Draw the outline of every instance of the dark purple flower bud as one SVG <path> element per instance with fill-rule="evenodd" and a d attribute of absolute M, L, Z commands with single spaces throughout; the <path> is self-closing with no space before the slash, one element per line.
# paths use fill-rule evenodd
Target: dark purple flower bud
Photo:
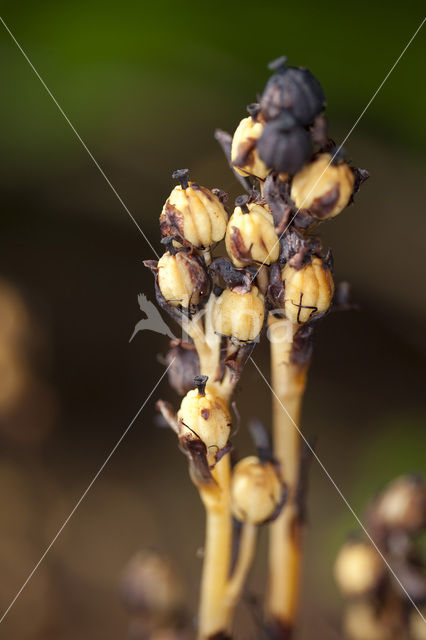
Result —
<path fill-rule="evenodd" d="M 294 118 L 289 113 L 285 112 L 278 119 L 268 122 L 265 126 L 262 134 L 257 143 L 257 148 L 259 156 L 269 168 L 276 170 L 278 172 L 293 174 L 300 170 L 307 161 L 312 151 L 312 143 L 309 133 L 295 122 Z"/>
<path fill-rule="evenodd" d="M 276 67 L 277 72 L 269 79 L 264 91 L 260 102 L 262 115 L 267 121 L 276 118 L 284 110 L 290 111 L 301 125 L 310 125 L 323 110 L 326 102 L 324 93 L 319 82 L 308 69 L 288 66 L 281 62 Z M 278 62 L 283 60 L 279 58 Z"/>

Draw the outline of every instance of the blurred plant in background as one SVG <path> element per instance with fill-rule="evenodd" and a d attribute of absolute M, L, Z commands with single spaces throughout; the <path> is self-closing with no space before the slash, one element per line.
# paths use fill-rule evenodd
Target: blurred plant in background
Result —
<path fill-rule="evenodd" d="M 420 476 L 401 476 L 388 485 L 372 502 L 366 514 L 366 526 L 375 543 L 387 559 L 395 574 L 391 575 L 371 542 L 358 537 L 349 539 L 341 549 L 335 563 L 335 578 L 342 593 L 347 599 L 344 623 L 345 632 L 350 640 L 424 640 L 426 636 L 425 608 L 426 602 L 426 559 L 416 540 L 426 532 L 426 484 Z"/>

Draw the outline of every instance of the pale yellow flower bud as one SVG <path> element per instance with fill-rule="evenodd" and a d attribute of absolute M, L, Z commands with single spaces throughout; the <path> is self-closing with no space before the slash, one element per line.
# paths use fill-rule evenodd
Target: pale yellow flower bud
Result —
<path fill-rule="evenodd" d="M 177 416 L 179 421 L 180 438 L 185 437 L 199 439 L 205 444 L 207 451 L 207 459 L 209 466 L 214 466 L 216 459 L 227 446 L 230 434 L 231 422 L 230 414 L 223 400 L 212 390 L 208 388 L 201 393 L 199 389 L 190 390 L 183 399 Z"/>
<path fill-rule="evenodd" d="M 236 207 L 228 223 L 225 239 L 227 252 L 235 266 L 242 267 L 251 262 L 255 262 L 268 265 L 278 260 L 279 252 L 279 241 L 274 226 L 272 214 L 262 205 L 252 203 Z"/>
<path fill-rule="evenodd" d="M 385 573 L 385 566 L 383 561 L 375 549 L 369 543 L 361 541 L 349 541 L 343 545 L 337 557 L 335 565 L 334 572 L 336 582 L 343 594 L 349 597 L 362 596 L 373 592 L 379 585 Z"/>
<path fill-rule="evenodd" d="M 322 259 L 314 255 L 309 263 L 298 269 L 287 263 L 281 273 L 285 288 L 284 297 L 284 308 L 286 317 L 294 324 L 303 324 L 316 315 L 324 312 L 329 309 L 334 292 L 334 284 L 331 272 L 329 268 Z"/>
<path fill-rule="evenodd" d="M 233 514 L 239 521 L 255 524 L 261 524 L 273 516 L 283 502 L 284 484 L 278 473 L 275 465 L 270 461 L 263 462 L 255 456 L 250 456 L 239 461 L 233 470 L 231 484 L 231 506 Z"/>
<path fill-rule="evenodd" d="M 216 302 L 213 314 L 213 325 L 216 333 L 234 338 L 242 342 L 252 342 L 257 338 L 261 331 L 264 320 L 264 299 L 262 295 L 254 285 L 249 292 L 242 288 L 227 289 L 222 292 Z"/>
<path fill-rule="evenodd" d="M 186 309 L 198 305 L 209 290 L 209 280 L 206 271 L 196 257 L 185 251 L 178 251 L 174 254 L 167 252 L 161 257 L 157 265 L 158 271 L 158 284 L 160 291 L 167 303 L 173 306 L 180 306 Z"/>
<path fill-rule="evenodd" d="M 193 182 L 188 182 L 180 176 L 182 183 L 174 188 L 164 206 L 160 218 L 160 228 L 163 236 L 179 235 L 197 248 L 206 248 L 216 242 L 222 240 L 225 235 L 228 215 L 219 197 L 205 187 Z"/>
<path fill-rule="evenodd" d="M 256 143 L 263 131 L 264 124 L 251 116 L 242 119 L 234 134 L 232 142 L 231 157 L 232 164 L 237 172 L 243 176 L 254 176 L 263 180 L 270 171 L 265 164 L 259 157 L 256 148 Z"/>
<path fill-rule="evenodd" d="M 400 530 L 414 533 L 420 530 L 426 526 L 426 484 L 421 478 L 414 476 L 403 476 L 393 481 L 378 498 L 374 508 L 374 516 L 377 522 L 388 529 Z"/>
<path fill-rule="evenodd" d="M 349 165 L 344 162 L 338 161 L 330 164 L 332 155 L 325 153 L 319 155 L 313 162 L 307 165 L 293 177 L 291 189 L 291 197 L 298 209 L 308 209 L 313 215 L 322 220 L 334 217 L 346 207 L 350 200 L 354 188 L 355 176 Z"/>

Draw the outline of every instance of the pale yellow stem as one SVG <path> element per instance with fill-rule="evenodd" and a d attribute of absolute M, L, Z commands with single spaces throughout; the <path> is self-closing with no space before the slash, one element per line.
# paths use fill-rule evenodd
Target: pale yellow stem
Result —
<path fill-rule="evenodd" d="M 231 475 L 229 452 L 217 464 L 211 472 L 216 484 L 208 487 L 198 486 L 206 511 L 206 535 L 200 599 L 198 635 L 199 640 L 205 640 L 217 633 L 229 631 L 232 621 L 233 612 L 254 552 L 255 537 L 250 529 L 245 535 L 241 547 L 242 557 L 237 563 L 237 572 L 234 579 L 228 584 L 231 562 L 232 532 L 232 521 L 230 507 L 230 483 Z M 228 404 L 235 385 L 235 379 L 228 370 L 220 382 L 220 351 L 221 337 L 215 333 L 212 320 L 216 296 L 211 295 L 202 314 L 185 323 L 184 328 L 188 335 L 192 338 L 199 357 L 201 374 L 208 376 L 208 385 Z"/>
<path fill-rule="evenodd" d="M 289 634 L 293 628 L 298 606 L 301 556 L 301 532 L 297 494 L 300 471 L 300 452 L 301 438 L 294 424 L 299 425 L 300 421 L 301 403 L 306 382 L 306 373 L 307 367 L 292 363 L 290 357 L 294 332 L 288 320 L 271 319 L 270 324 L 279 329 L 282 340 L 271 340 L 271 359 L 272 387 L 278 398 L 273 397 L 273 423 L 274 455 L 280 464 L 289 491 L 287 502 L 281 514 L 270 528 L 269 575 L 269 586 L 266 612 L 269 621 L 278 625 Z"/>
<path fill-rule="evenodd" d="M 230 455 L 226 454 L 217 464 L 212 473 L 218 486 L 211 490 L 200 489 L 200 493 L 206 508 L 206 535 L 200 602 L 198 640 L 205 640 L 216 633 L 223 632 L 229 627 L 228 611 L 224 605 L 224 595 L 229 574 L 231 557 L 232 525 L 230 514 Z"/>
<path fill-rule="evenodd" d="M 236 605 L 241 597 L 245 582 L 253 561 L 256 546 L 257 532 L 257 525 L 250 523 L 244 523 L 242 529 L 239 545 L 238 557 L 236 565 L 231 577 L 227 585 L 225 595 L 225 605 L 229 611 L 229 619 L 231 620 Z"/>

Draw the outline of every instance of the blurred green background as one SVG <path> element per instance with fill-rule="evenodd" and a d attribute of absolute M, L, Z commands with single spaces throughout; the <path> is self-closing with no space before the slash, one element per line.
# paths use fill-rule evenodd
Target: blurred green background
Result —
<path fill-rule="evenodd" d="M 141 264 L 152 252 L 3 26 L 0 25 L 0 59 L 3 97 L 0 103 L 1 143 L 0 277 L 21 294 L 31 319 L 36 346 L 28 346 L 27 362 L 39 384 L 12 410 L 1 416 L 0 483 L 0 608 L 4 611 L 163 371 L 155 355 L 166 350 L 166 338 L 142 333 L 127 343 L 140 314 L 136 296 L 141 290 L 153 299 L 153 283 Z M 2 2 L 2 17 L 152 243 L 159 250 L 158 215 L 172 185 L 171 172 L 178 167 L 190 166 L 193 178 L 210 187 L 219 186 L 235 197 L 240 190 L 212 136 L 216 127 L 232 131 L 267 79 L 266 62 L 285 52 L 292 64 L 307 66 L 320 80 L 327 96 L 331 136 L 343 140 L 424 17 L 424 3 L 334 2 L 313 3 L 265 2 L 55 3 L 43 1 L 36 3 Z M 372 173 L 353 205 L 321 232 L 334 251 L 337 279 L 349 280 L 362 310 L 329 317 L 319 326 L 303 421 L 306 435 L 318 435 L 318 454 L 356 511 L 361 513 L 371 496 L 397 473 L 426 470 L 424 297 L 426 98 L 424 75 L 426 35 L 422 29 L 344 146 L 354 163 Z M 194 606 L 201 563 L 195 554 L 203 542 L 203 513 L 172 434 L 154 427 L 154 399 L 161 396 L 177 402 L 164 381 L 4 621 L 0 635 L 17 638 L 126 638 L 127 619 L 116 595 L 121 569 L 136 549 L 151 545 L 171 553 L 186 576 L 189 602 Z M 340 543 L 357 524 L 315 462 L 312 466 L 300 639 L 336 637 L 341 603 L 332 581 L 332 562 Z M 252 366 L 247 367 L 237 399 L 244 421 L 253 415 L 269 422 L 269 395 Z M 250 585 L 255 592 L 263 593 L 263 542 Z M 252 447 L 242 430 L 234 444 L 243 454 Z M 258 347 L 256 360 L 267 373 L 267 347 Z"/>

